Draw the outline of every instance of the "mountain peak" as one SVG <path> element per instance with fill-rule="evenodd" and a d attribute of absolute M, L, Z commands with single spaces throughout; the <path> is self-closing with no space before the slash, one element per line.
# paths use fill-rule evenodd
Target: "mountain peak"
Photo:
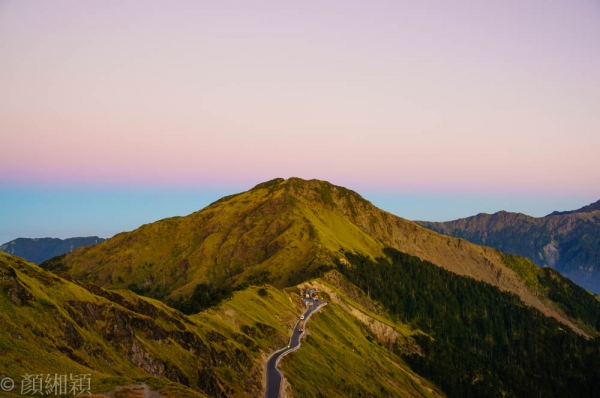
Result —
<path fill-rule="evenodd" d="M 257 190 L 260 189 L 268 189 L 272 187 L 277 186 L 281 183 L 285 181 L 285 179 L 283 178 L 274 178 L 274 179 L 264 182 L 258 184 L 251 189 L 251 191 Z"/>
<path fill-rule="evenodd" d="M 356 253 L 373 259 L 384 256 L 384 248 L 390 247 L 431 262 L 453 272 L 492 284 L 519 295 L 525 303 L 561 318 L 530 292 L 518 275 L 507 267 L 499 252 L 476 246 L 463 240 L 440 235 L 377 208 L 354 191 L 319 180 L 306 180 L 294 177 L 287 179 L 277 178 L 257 185 L 251 190 L 224 198 L 189 216 L 162 220 L 116 236 L 101 244 L 76 250 L 52 264 L 46 264 L 46 268 L 64 270 L 73 278 L 112 288 L 124 288 L 170 302 L 190 297 L 198 286 L 203 284 L 226 289 L 266 283 L 279 287 L 292 286 L 320 275 L 336 266 L 342 253 Z"/>
<path fill-rule="evenodd" d="M 598 201 L 582 207 L 576 210 L 568 211 L 555 211 L 549 214 L 548 216 L 566 215 L 570 214 L 581 213 L 587 213 L 600 210 L 600 200 L 598 200 Z"/>
<path fill-rule="evenodd" d="M 333 266 L 340 247 L 374 257 L 380 254 L 383 245 L 365 232 L 373 217 L 379 210 L 355 192 L 325 181 L 294 178 L 276 178 L 259 184 L 247 191 L 225 197 L 188 216 L 162 220 L 142 226 L 134 231 L 117 235 L 104 244 L 88 249 L 76 250 L 62 261 L 74 277 L 105 286 L 121 288 L 129 287 L 157 298 L 174 298 L 189 294 L 199 282 L 217 285 L 233 285 L 269 283 L 279 286 L 289 286 L 303 281 L 307 276 L 316 275 Z M 100 259 L 111 258 L 110 264 Z"/>
<path fill-rule="evenodd" d="M 280 190 L 286 193 L 290 193 L 295 197 L 302 197 L 310 202 L 314 201 L 324 203 L 332 206 L 344 208 L 353 207 L 358 203 L 365 205 L 371 205 L 371 203 L 365 199 L 359 194 L 351 190 L 344 187 L 335 185 L 327 181 L 315 179 L 308 180 L 297 177 L 291 177 L 287 179 L 277 178 L 259 184 L 252 188 L 249 192 L 265 189 L 272 193 Z"/>

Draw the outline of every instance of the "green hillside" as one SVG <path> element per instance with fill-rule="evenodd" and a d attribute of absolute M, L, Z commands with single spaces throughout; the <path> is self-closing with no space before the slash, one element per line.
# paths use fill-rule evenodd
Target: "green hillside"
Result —
<path fill-rule="evenodd" d="M 558 319 L 570 327 L 577 328 L 574 322 L 564 315 L 560 308 L 531 289 L 517 273 L 506 265 L 502 252 L 468 243 L 464 240 L 443 236 L 379 209 L 353 191 L 322 181 L 291 178 L 286 180 L 276 179 L 258 185 L 249 191 L 226 197 L 189 216 L 172 218 L 145 225 L 134 231 L 120 234 L 98 245 L 78 249 L 62 258 L 55 258 L 41 265 L 47 269 L 67 272 L 73 278 L 109 288 L 129 289 L 139 294 L 158 299 L 188 313 L 204 308 L 230 296 L 231 292 L 248 286 L 266 283 L 279 287 L 290 286 L 321 275 L 334 267 L 342 249 L 375 258 L 382 255 L 384 247 L 388 246 L 431 262 L 450 271 L 498 286 L 502 290 L 515 293 L 527 304 Z"/>
<path fill-rule="evenodd" d="M 292 327 L 303 310 L 297 287 L 284 291 L 265 285 L 261 287 L 251 286 L 234 293 L 230 299 L 199 314 L 186 316 L 155 300 L 139 296 L 128 290 L 107 290 L 91 285 L 71 282 L 15 257 L 0 253 L 0 351 L 0 372 L 18 383 L 25 374 L 90 374 L 91 392 L 102 396 L 120 386 L 131 386 L 143 383 L 167 396 L 178 397 L 255 397 L 264 394 L 264 363 L 269 354 L 287 344 Z M 395 391 L 394 395 L 402 396 L 401 391 L 411 391 L 414 396 L 429 397 L 434 387 L 423 379 L 420 384 L 413 381 L 418 378 L 395 354 L 380 346 L 377 338 L 348 311 L 348 307 L 332 302 L 323 314 L 318 313 L 311 319 L 310 328 L 316 327 L 308 343 L 322 339 L 320 325 L 324 323 L 332 345 L 317 352 L 308 349 L 289 358 L 305 358 L 293 369 L 322 360 L 324 355 L 337 361 L 345 347 L 333 337 L 344 336 L 366 355 L 361 368 L 394 364 L 385 377 L 372 380 L 371 373 L 353 374 L 352 380 L 357 390 L 368 385 L 370 391 Z M 289 383 L 300 391 L 306 382 L 304 373 L 290 371 L 286 376 Z M 324 369 L 310 383 L 325 379 L 334 380 L 340 375 L 337 366 Z M 345 322 L 330 322 L 330 315 Z M 6 396 L 22 396 L 16 390 Z"/>
<path fill-rule="evenodd" d="M 378 343 L 376 336 L 354 317 L 337 306 L 326 306 L 319 315 L 310 321 L 310 332 L 300 350 L 283 359 L 282 368 L 294 391 L 301 397 L 318 396 L 328 397 L 373 396 L 395 397 L 416 396 L 432 397 L 441 395 L 433 386 L 411 370 L 397 355 Z"/>
<path fill-rule="evenodd" d="M 283 344 L 300 309 L 287 294 L 267 286 L 267 297 L 259 295 L 256 286 L 240 292 L 228 303 L 199 315 L 187 317 L 160 302 L 139 296 L 129 291 L 109 291 L 90 285 L 80 285 L 58 277 L 18 258 L 0 253 L 0 349 L 3 354 L 0 358 L 1 373 L 18 381 L 25 374 L 92 374 L 92 392 L 99 393 L 112 390 L 115 385 L 126 385 L 143 382 L 176 396 L 256 396 L 262 393 L 262 357 L 276 346 Z"/>
<path fill-rule="evenodd" d="M 413 337 L 421 332 L 399 322 L 395 322 L 389 319 L 389 314 L 378 304 L 335 271 L 331 271 L 322 278 L 308 282 L 310 286 L 319 289 L 319 294 L 330 303 L 321 310 L 318 316 L 311 318 L 307 335 L 301 349 L 284 358 L 281 367 L 295 396 L 335 397 L 368 396 L 404 397 L 409 396 L 438 397 L 446 395 L 430 382 L 413 371 L 400 357 L 401 353 L 421 353 Z"/>
<path fill-rule="evenodd" d="M 130 233 L 120 234 L 99 245 L 79 249 L 60 260 L 60 264 L 45 264 L 50 268 L 67 270 L 72 277 L 111 288 L 129 288 L 142 294 L 162 299 L 190 296 L 198 284 L 209 283 L 215 286 L 269 283 L 278 286 L 290 286 L 317 275 L 333 264 L 330 253 L 342 247 L 350 247 L 368 255 L 382 249 L 382 244 L 364 233 L 331 203 L 330 189 L 338 189 L 324 182 L 303 195 L 296 192 L 306 184 L 296 184 L 294 180 L 273 180 L 244 193 L 224 198 L 202 210 L 185 217 L 172 218 L 145 225 Z M 348 197 L 347 203 L 351 203 L 360 196 L 348 192 L 342 193 Z"/>

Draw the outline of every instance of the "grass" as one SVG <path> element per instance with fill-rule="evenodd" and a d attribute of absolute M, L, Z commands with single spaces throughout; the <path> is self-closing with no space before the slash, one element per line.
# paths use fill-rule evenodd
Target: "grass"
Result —
<path fill-rule="evenodd" d="M 269 285 L 251 286 L 234 294 L 232 298 L 202 313 L 186 317 L 157 300 L 139 296 L 127 290 L 106 291 L 105 295 L 116 295 L 117 303 L 95 294 L 78 285 L 60 278 L 34 265 L 0 253 L 0 270 L 3 276 L 11 273 L 9 267 L 15 269 L 18 282 L 32 297 L 28 305 L 16 306 L 8 296 L 9 283 L 15 284 L 15 280 L 1 279 L 0 287 L 0 372 L 18 381 L 24 373 L 51 374 L 91 374 L 93 394 L 114 391 L 117 386 L 127 386 L 144 383 L 168 396 L 179 397 L 201 397 L 206 395 L 196 387 L 200 382 L 198 370 L 215 377 L 213 387 L 219 385 L 230 395 L 242 397 L 260 396 L 263 392 L 263 360 L 287 343 L 294 323 L 305 308 L 299 297 L 297 287 L 282 289 Z M 418 384 L 397 356 L 378 344 L 367 327 L 333 303 L 310 319 L 310 333 L 301 350 L 290 356 L 289 379 L 299 396 L 315 387 L 302 379 L 313 368 L 307 364 L 316 363 L 327 368 L 313 378 L 316 382 L 333 378 L 346 361 L 352 360 L 352 368 L 341 372 L 348 385 L 343 392 L 359 391 L 393 395 L 400 391 L 414 391 L 417 395 L 428 396 L 419 390 Z M 129 316 L 142 326 L 131 329 L 143 350 L 152 358 L 161 362 L 168 369 L 175 367 L 189 382 L 190 387 L 147 374 L 127 358 L 127 347 L 121 343 L 107 340 L 104 328 L 114 328 L 114 313 L 117 309 L 122 316 Z M 170 337 L 157 339 L 150 333 L 157 328 L 166 332 L 177 331 L 193 336 L 199 344 L 187 348 Z M 72 312 L 77 303 L 87 303 L 98 312 L 96 320 L 89 318 L 90 314 Z M 340 291 L 339 295 L 346 305 L 351 305 L 378 319 L 383 316 L 369 311 Z M 70 324 L 82 343 L 71 347 L 65 336 L 66 325 Z M 367 384 L 374 374 L 374 369 L 378 369 L 374 385 Z M 140 307 L 153 316 L 136 312 Z M 358 372 L 359 376 L 352 381 L 351 372 Z M 137 391 L 119 393 L 134 396 Z"/>
<path fill-rule="evenodd" d="M 293 301 L 289 294 L 271 286 L 253 287 L 236 293 L 230 301 L 199 315 L 187 318 L 156 300 L 140 297 L 129 291 L 114 291 L 108 293 L 120 295 L 119 302 L 112 302 L 73 283 L 59 278 L 37 266 L 8 255 L 0 254 L 0 272 L 5 278 L 0 281 L 0 373 L 17 380 L 25 373 L 48 374 L 92 374 L 92 392 L 99 393 L 112 390 L 117 386 L 136 384 L 141 378 L 150 386 L 159 386 L 172 396 L 204 396 L 201 392 L 192 390 L 199 382 L 198 370 L 211 368 L 217 378 L 215 382 L 237 396 L 254 396 L 262 391 L 260 371 L 262 356 L 287 339 L 292 322 L 300 311 L 299 303 Z M 168 370 L 174 365 L 189 382 L 191 388 L 170 381 L 163 377 L 151 377 L 127 358 L 128 347 L 122 343 L 107 340 L 103 329 L 113 323 L 113 310 L 151 327 L 133 328 L 135 337 L 150 357 L 163 363 Z M 148 334 L 153 329 L 182 332 L 202 343 L 188 349 L 171 338 L 157 339 Z M 11 286 L 22 285 L 31 298 L 28 305 L 16 306 L 7 293 Z M 87 303 L 98 307 L 99 318 L 94 320 L 81 313 L 71 313 L 72 303 Z M 70 325 L 81 341 L 73 346 L 65 338 L 65 325 Z M 131 310 L 139 307 L 153 313 L 152 317 Z M 16 271 L 16 278 L 7 279 L 11 268 Z M 217 366 L 211 365 L 215 358 L 220 362 Z"/>
<path fill-rule="evenodd" d="M 360 197 L 354 193 L 326 183 L 318 183 L 318 192 L 311 190 L 302 197 L 294 189 L 303 189 L 305 183 L 298 179 L 284 180 L 276 179 L 246 192 L 228 197 L 186 217 L 167 219 L 144 225 L 132 232 L 120 234 L 104 243 L 74 251 L 60 261 L 73 277 L 111 288 L 134 288 L 142 294 L 163 300 L 191 295 L 195 286 L 201 283 L 259 284 L 267 283 L 280 287 L 295 285 L 307 271 L 314 272 L 321 266 L 332 266 L 335 254 L 342 247 L 368 255 L 379 255 L 383 246 L 350 221 L 333 203 L 340 198 Z M 256 275 L 262 275 L 258 281 Z"/>
<path fill-rule="evenodd" d="M 247 330 L 256 336 L 254 340 L 260 348 L 266 351 L 270 350 L 276 341 L 286 341 L 294 321 L 303 310 L 300 299 L 294 300 L 288 293 L 268 285 L 258 287 L 252 286 L 245 290 L 236 292 L 231 300 L 225 302 L 219 306 L 208 310 L 198 315 L 193 315 L 189 317 L 204 328 L 209 327 L 222 332 L 237 333 L 242 329 Z M 270 333 L 266 334 L 260 331 L 260 328 L 266 329 L 263 325 L 269 326 Z M 262 289 L 266 289 L 267 295 L 263 296 L 258 293 Z"/>
<path fill-rule="evenodd" d="M 347 305 L 353 307 L 369 317 L 386 325 L 393 329 L 405 337 L 410 337 L 417 333 L 423 333 L 413 329 L 407 325 L 399 322 L 395 322 L 390 319 L 388 314 L 380 307 L 377 312 L 372 311 L 366 308 L 361 304 L 349 297 L 347 293 L 343 291 L 339 288 L 322 280 L 318 280 L 327 285 L 331 289 L 337 293 L 337 295 L 342 302 Z M 370 300 L 362 296 L 363 301 L 364 299 Z M 359 292 L 361 290 L 355 289 Z M 375 303 L 371 302 L 372 304 L 370 307 Z"/>
<path fill-rule="evenodd" d="M 530 260 L 526 258 L 510 254 L 506 254 L 502 253 L 502 259 L 507 267 L 508 267 L 514 271 L 522 278 L 526 285 L 534 291 L 547 294 L 547 289 L 541 284 L 539 279 L 542 275 L 542 269 Z"/>
<path fill-rule="evenodd" d="M 416 256 L 456 273 L 473 277 L 519 295 L 527 304 L 544 306 L 551 311 L 559 309 L 552 301 L 545 300 L 540 304 L 535 296 L 545 295 L 545 291 L 536 291 L 539 287 L 533 266 L 503 257 L 498 251 L 474 245 L 466 241 L 440 235 L 378 209 L 352 191 L 321 181 L 292 178 L 287 180 L 277 179 L 256 186 L 252 190 L 224 198 L 197 212 L 185 217 L 167 219 L 143 226 L 132 232 L 120 234 L 100 244 L 76 250 L 60 261 L 56 269 L 68 269 L 71 276 L 79 280 L 86 280 L 108 288 L 133 288 L 141 294 L 165 301 L 190 297 L 196 286 L 202 283 L 240 287 L 251 285 L 269 284 L 282 289 L 321 275 L 334 267 L 341 249 L 374 258 L 382 255 L 382 250 L 386 245 Z M 506 267 L 514 268 L 523 280 L 499 277 Z"/>
<path fill-rule="evenodd" d="M 332 302 L 312 317 L 307 327 L 308 335 L 304 340 L 301 349 L 287 356 L 282 360 L 281 367 L 285 376 L 298 396 L 325 397 L 373 396 L 399 397 L 412 396 L 434 397 L 429 389 L 435 390 L 431 384 L 412 373 L 399 357 L 377 343 L 368 329 L 340 307 Z"/>

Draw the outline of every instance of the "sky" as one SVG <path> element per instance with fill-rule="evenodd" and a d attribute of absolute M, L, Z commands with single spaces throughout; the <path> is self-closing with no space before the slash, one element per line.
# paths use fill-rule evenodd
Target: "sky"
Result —
<path fill-rule="evenodd" d="M 154 1 L 0 1 L 0 243 L 19 237 L 109 236 L 164 217 L 190 214 L 224 195 L 246 190 L 259 183 L 277 177 L 317 178 L 353 189 L 380 207 L 406 218 L 440 221 L 506 209 L 541 217 L 555 210 L 572 210 L 600 199 L 600 0 L 572 0 L 440 1 Z"/>

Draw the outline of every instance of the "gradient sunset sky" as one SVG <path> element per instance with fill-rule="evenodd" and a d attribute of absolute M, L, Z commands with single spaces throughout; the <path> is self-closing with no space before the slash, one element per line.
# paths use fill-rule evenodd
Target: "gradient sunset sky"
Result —
<path fill-rule="evenodd" d="M 355 190 L 380 207 L 409 219 L 446 220 L 503 209 L 541 216 L 556 210 L 574 209 L 600 199 L 600 0 L 412 1 L 0 1 L 0 243 L 19 237 L 109 236 L 164 217 L 189 214 L 224 195 L 245 190 L 267 179 L 293 176 L 322 179 Z"/>

